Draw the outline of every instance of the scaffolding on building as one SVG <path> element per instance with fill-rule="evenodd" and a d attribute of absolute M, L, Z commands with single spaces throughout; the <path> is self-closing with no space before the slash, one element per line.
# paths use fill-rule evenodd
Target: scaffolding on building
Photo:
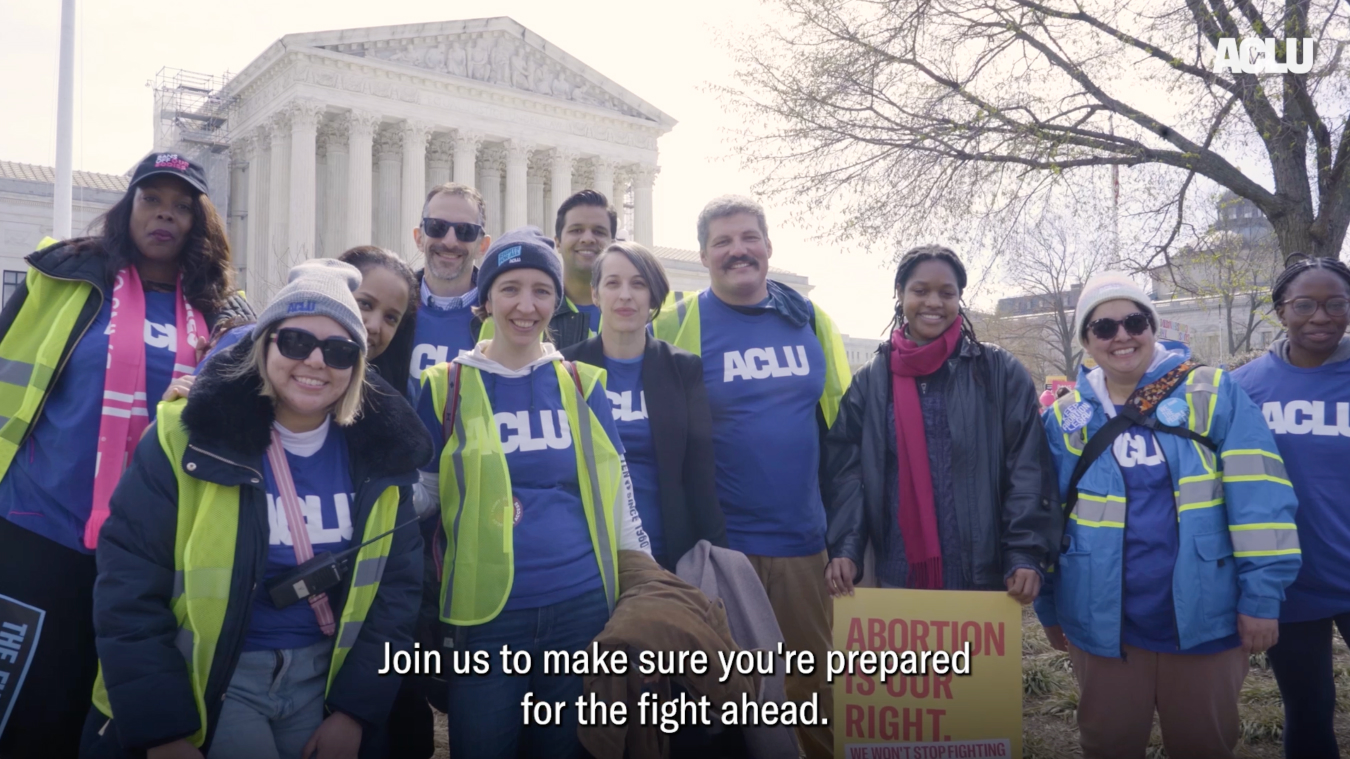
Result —
<path fill-rule="evenodd" d="M 188 144 L 217 154 L 229 149 L 230 113 L 238 99 L 232 95 L 225 95 L 224 90 L 232 75 L 228 71 L 220 76 L 164 67 L 156 74 L 152 85 L 155 95 L 157 118 L 157 145 Z"/>

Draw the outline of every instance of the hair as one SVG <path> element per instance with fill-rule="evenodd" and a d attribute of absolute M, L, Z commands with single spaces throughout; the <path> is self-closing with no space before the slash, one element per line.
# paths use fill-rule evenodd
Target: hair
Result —
<path fill-rule="evenodd" d="M 1336 258 L 1322 257 L 1311 257 L 1304 254 L 1291 254 L 1285 261 L 1286 268 L 1275 279 L 1271 293 L 1273 309 L 1283 304 L 1285 295 L 1289 287 L 1297 277 L 1308 271 L 1320 269 L 1327 271 L 1341 278 L 1350 292 L 1350 268 Z"/>
<path fill-rule="evenodd" d="M 233 274 L 230 249 L 223 221 L 208 196 L 183 182 L 183 186 L 189 188 L 193 197 L 193 223 L 178 258 L 184 298 L 195 308 L 205 313 L 217 313 L 233 293 Z M 142 260 L 143 256 L 131 237 L 130 226 L 136 191 L 143 183 L 129 187 L 123 197 L 89 226 L 98 231 L 93 238 L 86 238 L 80 243 L 101 246 L 107 257 L 107 276 L 111 282 L 119 271 Z"/>
<path fill-rule="evenodd" d="M 749 214 L 755 217 L 759 228 L 765 239 L 769 239 L 766 216 L 763 206 L 751 198 L 738 195 L 722 195 L 708 202 L 699 214 L 697 221 L 697 238 L 700 252 L 706 251 L 708 241 L 710 224 L 714 220 L 740 214 Z"/>
<path fill-rule="evenodd" d="M 438 195 L 445 194 L 461 197 L 477 207 L 478 215 L 478 222 L 480 226 L 486 227 L 486 208 L 484 198 L 478 190 L 470 186 L 453 182 L 446 182 L 438 185 L 430 189 L 426 196 L 421 216 L 426 217 L 427 207 L 432 199 Z"/>
<path fill-rule="evenodd" d="M 936 245 L 925 245 L 911 249 L 902 255 L 899 261 L 895 281 L 897 295 L 893 318 L 889 330 L 900 329 L 904 323 L 903 306 L 903 299 L 900 294 L 919 264 L 928 261 L 938 261 L 948 264 L 953 270 L 956 277 L 959 297 L 963 294 L 968 282 L 966 269 L 956 253 L 947 247 Z M 958 304 L 958 312 L 962 319 L 962 333 L 973 343 L 979 343 L 973 324 L 962 304 Z"/>
<path fill-rule="evenodd" d="M 659 313 L 662 305 L 671 288 L 669 280 L 659 259 L 644 246 L 638 243 L 629 241 L 621 241 L 610 244 L 596 260 L 592 269 L 591 286 L 593 290 L 599 290 L 602 274 L 602 263 L 611 253 L 620 254 L 628 259 L 648 285 L 651 299 L 648 321 L 654 320 Z"/>
<path fill-rule="evenodd" d="M 280 320 L 268 328 L 263 335 L 256 339 L 245 361 L 225 372 L 225 377 L 229 379 L 256 377 L 260 384 L 260 395 L 278 401 L 276 390 L 268 378 L 266 368 L 268 350 L 272 344 L 274 335 L 285 320 Z M 360 359 L 353 367 L 348 387 L 330 411 L 338 425 L 347 426 L 353 423 L 361 411 L 366 383 L 366 362 Z"/>
<path fill-rule="evenodd" d="M 592 189 L 584 189 L 571 195 L 560 205 L 556 215 L 555 228 L 555 238 L 560 240 L 564 229 L 566 214 L 571 210 L 578 207 L 587 206 L 599 207 L 607 212 L 610 223 L 610 233 L 611 239 L 617 235 L 617 224 L 618 216 L 616 210 L 612 207 L 604 194 Z"/>
<path fill-rule="evenodd" d="M 416 276 L 412 269 L 395 254 L 383 248 L 371 245 L 364 245 L 349 249 L 339 256 L 339 260 L 355 266 L 364 275 L 374 268 L 379 267 L 390 271 L 404 281 L 408 288 L 408 303 L 403 316 L 389 344 L 381 355 L 368 361 L 379 374 L 401 395 L 407 386 L 411 371 L 412 355 L 415 345 L 416 316 L 420 301 L 420 287 Z"/>

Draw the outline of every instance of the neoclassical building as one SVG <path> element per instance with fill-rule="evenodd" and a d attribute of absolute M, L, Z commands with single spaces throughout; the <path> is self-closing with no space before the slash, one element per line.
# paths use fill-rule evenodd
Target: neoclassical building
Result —
<path fill-rule="evenodd" d="M 266 293 L 278 286 L 289 264 L 306 257 L 336 255 L 349 246 L 374 242 L 420 264 L 411 237 L 429 187 L 451 180 L 475 186 L 485 195 L 489 234 L 533 223 L 551 232 L 555 207 L 576 188 L 593 187 L 627 208 L 628 237 L 652 244 L 652 192 L 658 169 L 657 139 L 675 125 L 674 119 L 513 20 L 493 18 L 286 35 L 217 89 L 162 77 L 157 90 L 156 147 L 192 151 L 208 163 L 213 186 L 226 186 L 231 237 L 250 292 Z"/>

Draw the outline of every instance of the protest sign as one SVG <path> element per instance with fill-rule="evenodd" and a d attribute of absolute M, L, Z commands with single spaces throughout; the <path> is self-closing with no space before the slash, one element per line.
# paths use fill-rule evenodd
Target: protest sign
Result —
<path fill-rule="evenodd" d="M 1021 607 L 1003 592 L 894 590 L 858 588 L 855 595 L 834 600 L 834 649 L 831 665 L 834 698 L 835 756 L 844 759 L 945 759 L 1021 756 L 1022 712 L 1021 654 Z"/>

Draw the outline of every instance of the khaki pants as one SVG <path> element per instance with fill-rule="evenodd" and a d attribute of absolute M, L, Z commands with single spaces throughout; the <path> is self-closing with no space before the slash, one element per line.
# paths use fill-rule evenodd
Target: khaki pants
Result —
<path fill-rule="evenodd" d="M 813 691 L 819 693 L 820 715 L 833 721 L 833 702 L 831 686 L 826 682 L 825 669 L 828 652 L 832 647 L 832 599 L 827 591 L 824 572 L 828 559 L 826 551 L 812 556 L 784 558 L 780 557 L 748 556 L 766 591 L 784 638 L 785 650 L 810 651 L 815 656 L 816 668 L 812 676 L 790 675 L 784 679 L 788 700 L 799 702 L 809 700 Z M 808 759 L 820 759 L 833 756 L 833 729 L 829 724 L 797 728 L 797 735 Z"/>
<path fill-rule="evenodd" d="M 1219 653 L 1204 655 L 1161 654 L 1125 645 L 1126 659 L 1099 657 L 1070 645 L 1070 655 L 1080 692 L 1077 716 L 1084 759 L 1142 759 L 1145 755 L 1156 708 L 1167 756 L 1191 759 L 1231 759 L 1240 735 L 1238 700 L 1249 665 L 1249 658 L 1240 647 Z"/>

